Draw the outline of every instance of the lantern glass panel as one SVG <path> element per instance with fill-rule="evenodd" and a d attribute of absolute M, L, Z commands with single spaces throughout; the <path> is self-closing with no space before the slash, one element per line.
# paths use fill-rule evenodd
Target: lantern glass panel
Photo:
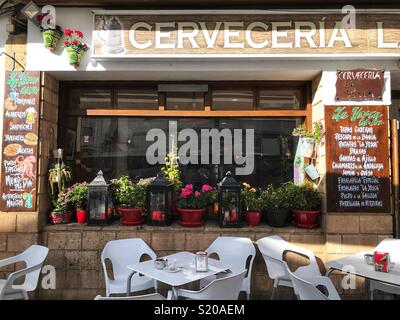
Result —
<path fill-rule="evenodd" d="M 241 186 L 233 177 L 229 171 L 223 180 L 219 184 L 219 219 L 221 227 L 241 227 Z"/>
<path fill-rule="evenodd" d="M 172 219 L 173 203 L 173 193 L 174 187 L 172 183 L 165 179 L 164 174 L 159 174 L 155 180 L 148 186 L 147 200 L 148 202 L 147 206 L 148 212 L 148 223 L 152 225 L 169 225 Z"/>
<path fill-rule="evenodd" d="M 88 225 L 93 224 L 108 224 L 110 219 L 110 208 L 112 208 L 111 200 L 111 196 L 109 186 L 104 180 L 102 172 L 100 171 L 97 176 L 89 185 L 88 190 L 89 210 L 89 214 Z"/>

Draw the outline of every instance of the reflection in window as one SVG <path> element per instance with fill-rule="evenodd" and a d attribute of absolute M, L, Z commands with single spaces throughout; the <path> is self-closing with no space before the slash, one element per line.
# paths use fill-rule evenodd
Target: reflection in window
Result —
<path fill-rule="evenodd" d="M 166 92 L 166 110 L 204 110 L 204 92 Z"/>
<path fill-rule="evenodd" d="M 230 91 L 220 90 L 213 90 L 212 95 L 212 108 L 215 110 L 249 110 L 253 109 L 254 101 L 254 91 L 246 91 L 234 90 Z"/>
<path fill-rule="evenodd" d="M 72 109 L 77 108 L 83 109 L 98 108 L 112 108 L 112 98 L 111 90 L 100 90 L 92 89 L 88 90 L 78 89 L 72 89 L 69 93 L 69 101 L 68 108 Z"/>
<path fill-rule="evenodd" d="M 246 153 L 246 129 L 254 129 L 254 152 L 249 159 L 254 158 L 254 168 L 249 175 L 237 177 L 239 181 L 247 182 L 255 186 L 262 187 L 270 183 L 276 184 L 291 180 L 293 176 L 293 164 L 295 148 L 295 142 L 291 134 L 293 129 L 303 119 L 248 119 L 236 118 L 218 119 L 196 118 L 173 119 L 163 118 L 95 117 L 84 117 L 78 122 L 81 126 L 78 131 L 80 145 L 74 159 L 80 159 L 70 164 L 73 168 L 73 175 L 81 180 L 91 181 L 99 170 L 103 170 L 105 177 L 109 179 L 127 174 L 133 178 L 139 178 L 154 177 L 159 172 L 161 165 L 151 165 L 147 162 L 146 153 L 149 147 L 155 141 L 146 141 L 146 134 L 151 129 L 157 128 L 165 132 L 168 142 L 169 126 L 169 121 L 177 121 L 178 133 L 184 129 L 193 129 L 197 134 L 197 148 L 193 148 L 192 155 L 198 160 L 181 166 L 183 183 L 192 183 L 198 186 L 207 183 L 215 186 L 222 178 L 228 170 L 234 172 L 239 165 L 235 162 L 235 151 L 231 162 L 224 162 L 224 156 L 228 146 L 225 141 L 221 138 L 218 157 L 220 164 L 212 162 L 214 145 L 210 138 L 208 148 L 208 163 L 201 163 L 201 158 L 205 151 L 201 147 L 201 129 L 209 130 L 214 128 L 219 130 L 226 129 L 233 133 L 233 129 L 242 129 L 242 154 Z M 178 141 L 179 148 L 188 141 Z M 162 159 L 166 156 L 159 150 Z"/>
<path fill-rule="evenodd" d="M 259 101 L 258 109 L 300 109 L 302 101 L 301 100 L 301 91 L 285 90 L 260 90 Z"/>
<path fill-rule="evenodd" d="M 144 110 L 153 109 L 158 109 L 158 91 L 154 90 L 132 90 L 118 89 L 117 96 L 118 109 L 140 109 Z"/>

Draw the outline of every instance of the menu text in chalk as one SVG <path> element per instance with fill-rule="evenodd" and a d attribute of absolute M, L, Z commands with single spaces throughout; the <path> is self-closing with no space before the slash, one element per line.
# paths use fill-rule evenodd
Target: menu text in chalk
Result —
<path fill-rule="evenodd" d="M 327 212 L 390 212 L 390 181 L 388 135 L 388 111 L 386 106 L 327 106 L 325 110 L 326 139 L 327 193 Z"/>

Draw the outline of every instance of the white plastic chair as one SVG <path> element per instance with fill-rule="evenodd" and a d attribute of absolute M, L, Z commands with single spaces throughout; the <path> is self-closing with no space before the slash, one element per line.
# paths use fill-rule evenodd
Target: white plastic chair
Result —
<path fill-rule="evenodd" d="M 400 263 L 400 239 L 387 238 L 382 241 L 378 245 L 373 251 L 388 252 L 390 255 L 390 260 L 398 266 Z M 377 290 L 387 293 L 398 295 L 400 295 L 400 286 L 393 285 L 384 283 L 374 280 L 369 280 L 369 285 L 370 299 L 373 300 L 374 298 L 374 291 Z"/>
<path fill-rule="evenodd" d="M 99 296 L 101 295 L 96 296 L 94 300 L 111 300 L 109 301 L 116 300 L 166 300 L 168 299 L 158 293 L 151 293 L 153 294 L 140 295 L 136 296 L 118 297 L 107 297 Z"/>
<path fill-rule="evenodd" d="M 221 263 L 228 267 L 234 273 L 238 273 L 247 268 L 248 272 L 243 280 L 241 291 L 245 291 L 248 299 L 250 299 L 252 266 L 256 255 L 256 250 L 252 242 L 249 238 L 241 237 L 233 237 L 223 236 L 218 238 L 206 249 L 207 255 L 217 254 Z M 200 282 L 200 286 L 203 287 L 208 284 L 213 280 L 217 278 L 217 276 L 210 276 Z M 249 266 L 245 265 L 250 257 Z"/>
<path fill-rule="evenodd" d="M 302 278 L 291 272 L 286 262 L 283 260 L 283 265 L 290 277 L 294 288 L 296 293 L 300 300 L 341 300 L 341 299 L 337 291 L 329 277 L 323 276 L 315 276 L 308 278 Z M 325 294 L 316 287 L 321 286 L 326 290 L 327 294 Z"/>
<path fill-rule="evenodd" d="M 112 294 L 127 294 L 127 284 L 132 272 L 127 266 L 131 264 L 139 263 L 142 256 L 148 254 L 152 260 L 156 259 L 156 253 L 140 238 L 133 238 L 129 239 L 117 240 L 110 241 L 106 244 L 102 252 L 101 257 L 104 274 L 106 289 L 106 296 L 108 297 Z M 145 276 L 142 276 L 137 273 L 132 276 L 130 288 L 130 292 L 135 292 L 153 288 L 154 288 L 157 293 L 157 282 L 154 280 Z M 107 272 L 106 263 L 107 259 L 111 260 L 114 279 L 110 279 Z"/>
<path fill-rule="evenodd" d="M 243 280 L 248 270 L 243 270 L 239 273 L 235 273 L 231 275 L 222 278 L 218 278 L 214 280 L 209 284 L 205 287 L 198 291 L 194 291 L 185 289 L 177 289 L 175 292 L 175 298 L 182 297 L 195 300 L 237 300 L 239 296 L 241 289 Z"/>
<path fill-rule="evenodd" d="M 46 247 L 38 245 L 32 245 L 19 255 L 0 260 L 0 268 L 23 261 L 26 265 L 26 268 L 13 272 L 4 280 L 0 278 L 0 300 L 29 299 L 27 292 L 36 290 L 42 266 L 47 256 L 49 250 Z M 18 285 L 13 283 L 18 279 L 22 277 L 26 277 L 23 283 Z"/>
<path fill-rule="evenodd" d="M 265 261 L 269 277 L 274 281 L 271 296 L 272 300 L 274 297 L 275 291 L 278 286 L 284 286 L 294 288 L 295 293 L 297 294 L 296 290 L 293 286 L 290 276 L 282 263 L 285 252 L 293 252 L 309 258 L 309 265 L 299 267 L 294 273 L 296 276 L 308 278 L 307 277 L 321 276 L 320 270 L 313 252 L 307 249 L 299 247 L 289 243 L 278 236 L 274 235 L 260 239 L 257 242 L 258 247 Z"/>

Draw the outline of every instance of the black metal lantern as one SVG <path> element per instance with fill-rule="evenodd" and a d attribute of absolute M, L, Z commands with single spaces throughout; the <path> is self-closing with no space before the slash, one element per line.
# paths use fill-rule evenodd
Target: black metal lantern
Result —
<path fill-rule="evenodd" d="M 150 225 L 154 225 L 165 226 L 170 225 L 172 221 L 173 205 L 174 184 L 168 180 L 166 178 L 164 173 L 159 173 L 152 183 L 148 185 L 147 192 L 147 223 Z"/>
<path fill-rule="evenodd" d="M 222 181 L 218 184 L 219 220 L 220 227 L 241 227 L 241 187 L 240 183 L 237 182 L 229 171 L 228 171 Z"/>
<path fill-rule="evenodd" d="M 112 194 L 109 185 L 104 179 L 102 171 L 99 171 L 96 177 L 88 186 L 88 220 L 87 225 L 104 225 L 109 224 L 112 213 Z"/>

